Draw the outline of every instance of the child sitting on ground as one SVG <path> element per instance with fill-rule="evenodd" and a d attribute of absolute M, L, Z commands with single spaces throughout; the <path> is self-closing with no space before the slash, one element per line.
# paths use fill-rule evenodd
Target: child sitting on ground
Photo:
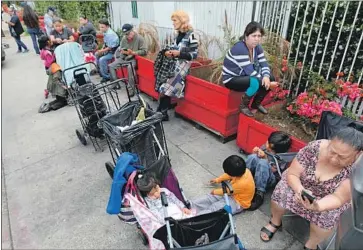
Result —
<path fill-rule="evenodd" d="M 160 222 L 164 223 L 165 216 L 164 213 L 164 208 L 161 201 L 161 192 L 164 192 L 167 198 L 168 204 L 167 210 L 168 216 L 173 218 L 177 220 L 185 218 L 191 217 L 195 214 L 190 210 L 171 192 L 165 188 L 161 188 L 156 180 L 153 176 L 148 175 L 144 175 L 137 180 L 137 186 L 141 194 L 144 198 L 147 205 L 150 211 L 152 212 L 159 218 Z"/>
<path fill-rule="evenodd" d="M 270 134 L 266 143 L 261 147 L 255 147 L 252 154 L 248 156 L 246 162 L 247 166 L 251 171 L 254 177 L 256 188 L 255 196 L 254 196 L 250 210 L 254 210 L 261 206 L 263 202 L 265 193 L 267 188 L 274 187 L 277 183 L 279 181 L 280 177 L 273 159 L 264 152 L 274 155 L 280 153 L 286 153 L 290 149 L 291 143 L 291 139 L 288 134 L 280 131 L 277 131 Z M 282 173 L 285 170 L 288 164 L 279 160 L 279 167 Z"/>
<path fill-rule="evenodd" d="M 48 103 L 43 103 L 39 109 L 39 112 L 42 113 L 47 112 L 51 110 L 56 110 L 61 108 L 67 106 L 67 91 L 62 82 L 62 74 L 60 66 L 55 62 L 55 57 L 53 52 L 50 47 L 51 47 L 51 43 L 49 39 L 46 35 L 42 35 L 42 36 L 38 38 L 38 44 L 41 51 L 40 54 L 42 60 L 43 60 L 45 68 L 47 72 L 48 76 L 47 89 L 44 90 L 45 98 L 48 98 L 49 92 L 57 99 L 53 101 Z"/>
<path fill-rule="evenodd" d="M 233 194 L 229 197 L 229 201 L 232 211 L 232 215 L 250 207 L 254 195 L 255 189 L 255 184 L 250 170 L 246 168 L 246 164 L 244 160 L 240 157 L 236 155 L 232 155 L 225 159 L 223 163 L 224 174 L 219 177 L 214 179 L 209 182 L 213 184 L 220 183 L 223 181 L 229 181 L 232 186 L 233 190 Z M 196 209 L 197 215 L 202 214 L 214 212 L 224 208 L 226 204 L 223 196 L 223 192 L 222 188 L 212 190 L 211 194 L 209 194 L 196 200 L 192 201 L 192 207 Z"/>

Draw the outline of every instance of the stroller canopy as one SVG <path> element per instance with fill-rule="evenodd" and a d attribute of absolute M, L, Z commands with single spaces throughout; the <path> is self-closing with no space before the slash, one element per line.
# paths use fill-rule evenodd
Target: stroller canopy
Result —
<path fill-rule="evenodd" d="M 67 70 L 64 74 L 64 81 L 69 87 L 73 81 L 73 73 L 78 67 L 75 66 L 77 66 L 85 63 L 84 57 L 84 53 L 82 49 L 81 45 L 75 42 L 69 42 L 61 45 L 56 48 L 54 54 L 55 52 L 56 61 L 63 71 L 69 68 L 75 67 L 74 69 L 70 70 Z M 89 73 L 90 71 L 90 66 L 89 64 L 87 65 L 83 65 L 82 68 L 86 68 Z"/>

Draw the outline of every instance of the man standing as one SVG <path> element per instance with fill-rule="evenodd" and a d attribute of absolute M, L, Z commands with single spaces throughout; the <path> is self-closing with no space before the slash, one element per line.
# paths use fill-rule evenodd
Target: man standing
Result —
<path fill-rule="evenodd" d="M 49 38 L 51 32 L 53 29 L 53 19 L 55 12 L 55 8 L 51 7 L 48 7 L 47 12 L 44 16 L 44 21 L 46 32 Z"/>
<path fill-rule="evenodd" d="M 111 81 L 117 80 L 116 70 L 121 67 L 122 64 L 126 62 L 132 62 L 131 65 L 128 65 L 128 89 L 130 94 L 134 96 L 135 82 L 134 75 L 132 74 L 135 70 L 136 62 L 135 55 L 143 56 L 147 54 L 147 48 L 143 37 L 138 34 L 133 30 L 133 26 L 130 24 L 124 24 L 122 27 L 123 37 L 120 45 L 115 54 L 115 61 L 109 65 Z M 131 66 L 132 64 L 133 70 L 132 70 Z"/>
<path fill-rule="evenodd" d="M 24 30 L 20 21 L 16 13 L 15 9 L 11 8 L 9 9 L 9 13 L 11 17 L 10 21 L 5 21 L 9 26 L 9 30 L 12 37 L 14 37 L 18 47 L 18 49 L 17 53 L 21 53 L 22 52 L 24 53 L 29 52 L 29 51 L 27 47 L 21 40 L 21 35 L 24 31 Z M 24 49 L 23 51 L 21 50 Z"/>
<path fill-rule="evenodd" d="M 108 73 L 108 63 L 113 57 L 116 50 L 120 43 L 118 35 L 110 28 L 110 25 L 107 19 L 103 19 L 99 21 L 99 28 L 102 33 L 103 31 L 104 37 L 104 47 L 100 50 L 97 51 L 95 55 L 96 55 L 97 64 L 99 68 L 100 74 L 102 78 L 101 82 L 106 82 L 110 80 L 110 76 Z"/>

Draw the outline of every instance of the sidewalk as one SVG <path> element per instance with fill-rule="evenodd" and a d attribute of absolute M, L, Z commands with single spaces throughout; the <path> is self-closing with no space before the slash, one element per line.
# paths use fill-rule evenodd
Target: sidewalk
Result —
<path fill-rule="evenodd" d="M 67 107 L 57 111 L 44 114 L 36 113 L 44 98 L 43 93 L 47 80 L 42 63 L 33 50 L 26 54 L 17 54 L 14 40 L 6 38 L 11 47 L 6 50 L 7 57 L 2 66 L 2 114 L 3 118 L 2 129 L 2 168 L 6 185 L 2 187 L 2 245 L 3 249 L 18 248 L 37 249 L 145 249 L 137 235 L 135 227 L 122 224 L 116 216 L 110 216 L 105 212 L 110 190 L 111 182 L 103 164 L 111 159 L 107 148 L 102 152 L 95 152 L 91 145 L 84 146 L 77 140 L 74 130 L 81 127 L 74 107 Z M 171 113 L 171 121 L 164 124 L 166 136 L 173 168 L 187 196 L 191 198 L 208 193 L 210 189 L 205 185 L 208 180 L 222 173 L 221 164 L 226 157 L 232 154 L 238 154 L 238 149 L 234 141 L 222 145 L 216 137 L 205 131 L 196 129 L 191 123 L 178 119 Z M 285 231 L 278 232 L 270 243 L 263 243 L 259 237 L 259 231 L 268 221 L 268 216 L 259 210 L 252 212 L 245 212 L 235 217 L 239 237 L 248 249 L 302 249 L 302 245 Z M 23 40 L 29 48 L 32 48 L 31 39 L 25 36 Z M 121 90 L 123 100 L 126 101 L 126 94 Z M 154 106 L 151 100 L 147 100 Z"/>

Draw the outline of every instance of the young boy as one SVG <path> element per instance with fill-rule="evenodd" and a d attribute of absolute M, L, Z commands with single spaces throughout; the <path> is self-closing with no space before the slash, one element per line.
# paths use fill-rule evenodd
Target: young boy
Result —
<path fill-rule="evenodd" d="M 236 155 L 232 155 L 225 159 L 223 163 L 223 169 L 225 173 L 219 177 L 211 180 L 210 183 L 220 183 L 223 181 L 229 181 L 232 186 L 233 190 L 233 194 L 229 198 L 230 205 L 232 209 L 232 213 L 234 214 L 244 209 L 248 209 L 251 205 L 255 190 L 255 184 L 250 170 L 246 168 L 246 164 L 244 160 L 240 157 Z M 210 213 L 222 209 L 226 204 L 223 195 L 223 191 L 221 187 L 216 189 L 212 190 L 211 194 L 209 194 L 196 200 L 192 201 L 192 207 L 195 208 L 198 215 L 201 214 Z"/>
<path fill-rule="evenodd" d="M 267 142 L 260 148 L 256 146 L 253 150 L 253 154 L 249 155 L 246 162 L 248 170 L 250 169 L 254 177 L 256 188 L 255 196 L 254 196 L 250 210 L 254 210 L 261 206 L 263 202 L 265 193 L 267 188 L 272 187 L 277 183 L 280 178 L 276 167 L 273 160 L 265 152 L 274 155 L 280 153 L 286 153 L 289 149 L 291 145 L 291 139 L 288 134 L 280 131 L 277 131 L 270 134 Z M 279 161 L 279 166 L 282 173 L 286 169 L 287 163 Z"/>

